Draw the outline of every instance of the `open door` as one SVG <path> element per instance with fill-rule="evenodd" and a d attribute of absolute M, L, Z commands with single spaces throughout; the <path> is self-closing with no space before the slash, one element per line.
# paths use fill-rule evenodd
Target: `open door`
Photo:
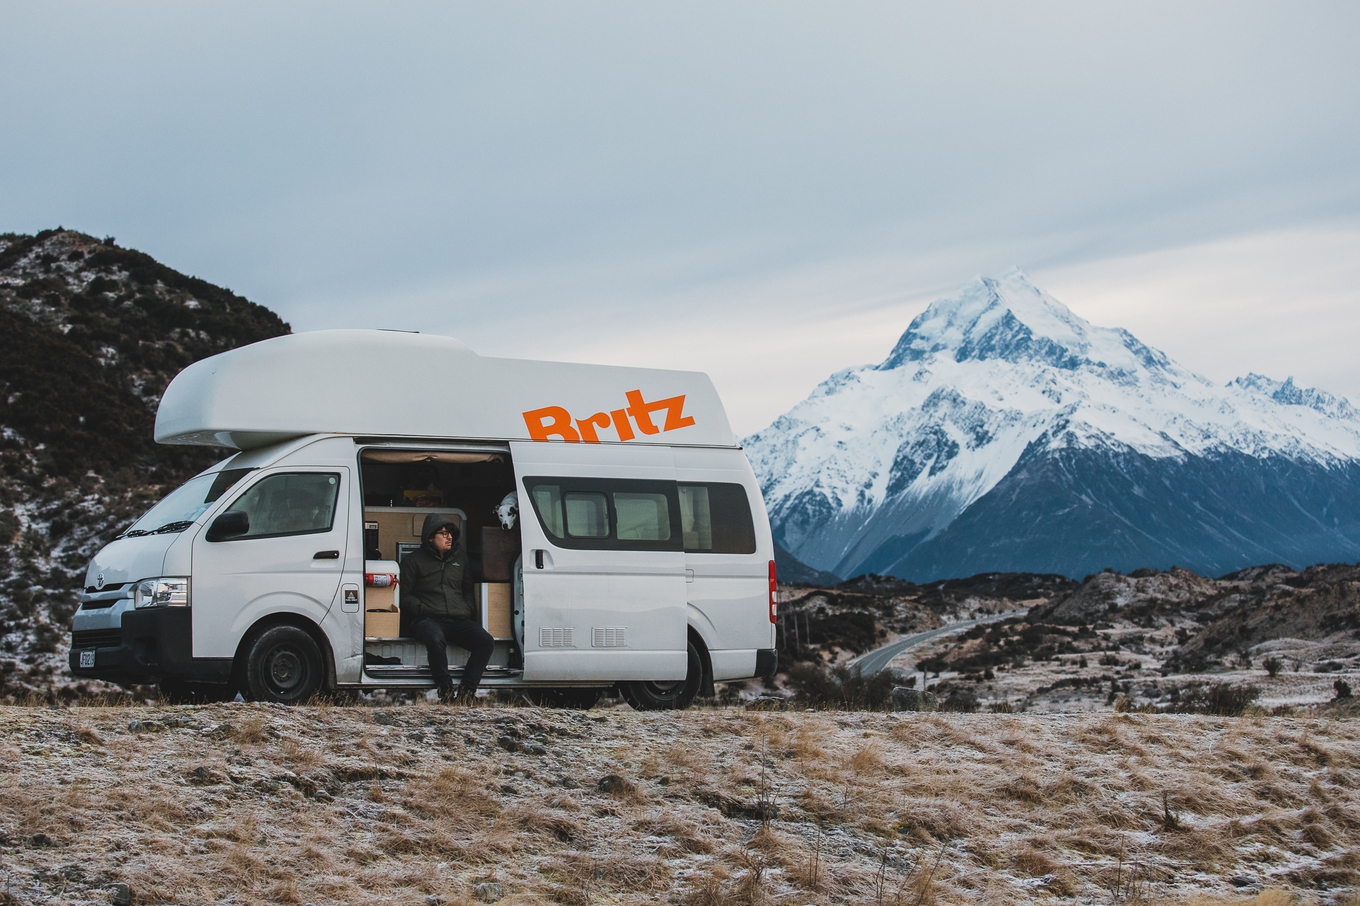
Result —
<path fill-rule="evenodd" d="M 520 500 L 524 618 L 524 679 L 530 681 L 683 680 L 688 669 L 685 567 L 674 461 L 669 447 L 620 446 L 519 442 L 510 444 Z"/>

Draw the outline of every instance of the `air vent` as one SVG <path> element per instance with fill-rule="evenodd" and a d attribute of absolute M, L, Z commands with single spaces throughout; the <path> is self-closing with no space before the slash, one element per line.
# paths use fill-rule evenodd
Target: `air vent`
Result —
<path fill-rule="evenodd" d="M 626 627 L 594 627 L 592 637 L 592 647 L 601 648 L 626 647 Z"/>
<path fill-rule="evenodd" d="M 551 648 L 574 647 L 574 628 L 540 628 L 540 648 Z"/>

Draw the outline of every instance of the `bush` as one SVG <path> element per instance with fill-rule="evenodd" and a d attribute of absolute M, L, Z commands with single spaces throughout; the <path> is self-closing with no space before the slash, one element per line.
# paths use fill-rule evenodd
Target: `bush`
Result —
<path fill-rule="evenodd" d="M 1220 682 L 1208 687 L 1199 687 L 1184 693 L 1176 709 L 1180 713 L 1199 713 L 1220 716 L 1241 716 L 1248 706 L 1260 696 L 1262 690 L 1255 685 L 1237 686 Z"/>
<path fill-rule="evenodd" d="M 1267 672 L 1269 676 L 1273 678 L 1277 676 L 1283 667 L 1283 663 L 1280 658 L 1274 656 L 1270 656 L 1263 661 L 1262 665 Z"/>
<path fill-rule="evenodd" d="M 1334 681 L 1335 701 L 1347 700 L 1352 698 L 1352 691 L 1350 685 L 1344 680 L 1338 679 Z"/>
<path fill-rule="evenodd" d="M 891 691 L 894 686 L 903 684 L 903 679 L 893 671 L 884 671 L 866 676 L 856 669 L 839 666 L 829 671 L 814 665 L 799 664 L 791 667 L 787 673 L 788 683 L 795 691 L 795 701 L 815 707 L 836 708 L 851 710 L 891 710 Z"/>

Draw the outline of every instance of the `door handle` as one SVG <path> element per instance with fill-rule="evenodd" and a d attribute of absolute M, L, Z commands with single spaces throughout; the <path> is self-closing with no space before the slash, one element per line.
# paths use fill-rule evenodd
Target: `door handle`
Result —
<path fill-rule="evenodd" d="M 544 569 L 544 553 L 542 549 L 536 549 L 534 552 L 535 568 L 540 570 Z"/>
<path fill-rule="evenodd" d="M 340 555 L 338 550 L 330 550 L 326 551 L 319 551 L 315 553 L 313 559 L 316 560 L 338 560 Z"/>

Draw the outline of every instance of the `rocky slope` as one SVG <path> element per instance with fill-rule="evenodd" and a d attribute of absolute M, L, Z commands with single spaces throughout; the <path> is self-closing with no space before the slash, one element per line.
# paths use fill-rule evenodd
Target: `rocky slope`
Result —
<path fill-rule="evenodd" d="M 1122 699 L 1128 707 L 1178 708 L 1183 698 L 1222 683 L 1240 688 L 1255 687 L 1261 706 L 1318 706 L 1336 697 L 1338 681 L 1360 689 L 1360 568 L 1348 565 L 1314 566 L 1300 572 L 1278 565 L 1251 568 L 1213 580 L 1179 568 L 1168 571 L 1140 570 L 1128 575 L 1106 572 L 1093 575 L 1075 589 L 1054 595 L 1033 607 L 1025 617 L 976 628 L 909 653 L 893 665 L 902 670 L 921 672 L 920 681 L 944 697 L 956 693 L 985 707 L 999 705 L 1026 710 L 1077 710 L 1108 707 Z"/>
<path fill-rule="evenodd" d="M 1303 564 L 1360 560 L 1360 415 L 1345 399 L 1252 374 L 1221 387 L 1191 372 L 1122 330 L 1094 327 L 1014 271 L 995 279 L 980 279 L 934 304 L 913 322 L 885 361 L 833 374 L 802 403 L 744 443 L 762 484 L 778 543 L 808 566 L 846 577 L 869 572 L 923 581 L 993 570 L 1085 575 L 1103 569 L 1184 566 L 1212 576 L 1266 561 Z"/>
<path fill-rule="evenodd" d="M 165 491 L 215 460 L 214 451 L 156 446 L 152 439 L 155 407 L 166 384 L 184 365 L 226 349 L 285 333 L 289 326 L 268 310 L 226 290 L 177 272 L 140 253 L 73 231 L 57 229 L 33 235 L 0 234 L 0 696 L 47 687 L 64 672 L 65 642 L 86 565 L 93 553 Z"/>

